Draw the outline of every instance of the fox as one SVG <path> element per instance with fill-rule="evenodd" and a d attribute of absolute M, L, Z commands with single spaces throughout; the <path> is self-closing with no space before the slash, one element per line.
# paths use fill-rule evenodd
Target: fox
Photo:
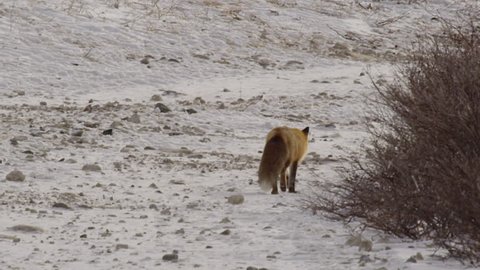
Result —
<path fill-rule="evenodd" d="M 258 172 L 258 181 L 262 189 L 267 191 L 271 189 L 271 194 L 278 194 L 277 182 L 280 175 L 280 188 L 284 193 L 288 187 L 289 193 L 295 193 L 295 184 L 297 168 L 306 156 L 308 148 L 308 142 L 309 126 L 301 130 L 296 128 L 282 127 L 276 127 L 267 134 L 266 142 L 262 156 Z M 287 168 L 289 171 L 289 178 L 287 175 Z"/>

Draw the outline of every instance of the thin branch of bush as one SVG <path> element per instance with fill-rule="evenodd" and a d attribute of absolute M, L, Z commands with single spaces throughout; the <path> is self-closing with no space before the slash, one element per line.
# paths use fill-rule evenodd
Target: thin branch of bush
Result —
<path fill-rule="evenodd" d="M 337 170 L 343 180 L 337 183 L 327 183 L 318 188 L 317 193 L 309 198 L 309 206 L 315 211 L 321 211 L 329 218 L 348 222 L 357 221 L 361 224 L 398 236 L 414 239 L 430 239 L 437 245 L 449 251 L 451 255 L 465 262 L 480 264 L 480 24 L 477 16 L 467 16 L 456 22 L 441 19 L 442 32 L 421 36 L 405 62 L 398 64 L 395 80 L 385 86 L 372 83 L 377 92 L 375 104 L 371 109 L 370 118 L 376 120 L 368 122 L 366 128 L 370 136 L 369 143 L 363 149 L 363 153 L 351 159 L 350 163 Z"/>

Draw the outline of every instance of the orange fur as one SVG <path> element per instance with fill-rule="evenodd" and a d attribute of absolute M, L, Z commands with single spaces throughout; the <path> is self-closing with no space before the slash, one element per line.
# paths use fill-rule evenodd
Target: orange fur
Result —
<path fill-rule="evenodd" d="M 265 190 L 272 189 L 272 194 L 278 194 L 277 181 L 280 175 L 281 190 L 285 192 L 288 183 L 289 192 L 295 192 L 295 182 L 297 166 L 304 158 L 307 152 L 308 146 L 308 135 L 309 129 L 308 127 L 303 130 L 285 127 L 276 127 L 268 133 L 258 173 L 260 186 Z M 287 177 L 287 169 L 289 169 L 289 177 Z"/>

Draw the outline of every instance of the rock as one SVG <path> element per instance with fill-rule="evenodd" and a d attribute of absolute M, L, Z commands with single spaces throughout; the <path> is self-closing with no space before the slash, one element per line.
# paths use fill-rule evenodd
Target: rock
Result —
<path fill-rule="evenodd" d="M 237 195 L 232 195 L 227 198 L 227 202 L 234 205 L 242 204 L 244 201 L 244 196 L 240 194 L 235 194 Z"/>
<path fill-rule="evenodd" d="M 110 129 L 104 130 L 102 133 L 102 135 L 113 135 L 113 130 L 111 127 Z"/>
<path fill-rule="evenodd" d="M 16 170 L 14 170 L 8 174 L 7 173 L 6 180 L 8 181 L 21 182 L 25 180 L 25 176 L 21 171 L 14 169 Z"/>
<path fill-rule="evenodd" d="M 67 205 L 67 204 L 59 202 L 57 202 L 53 204 L 52 207 L 55 208 L 61 208 L 70 210 L 72 208 Z"/>
<path fill-rule="evenodd" d="M 219 234 L 224 235 L 230 235 L 231 233 L 232 232 L 228 229 L 227 229 L 223 231 Z"/>
<path fill-rule="evenodd" d="M 231 220 L 230 222 L 229 218 L 226 217 L 224 218 L 219 222 L 222 223 L 231 223 Z"/>
<path fill-rule="evenodd" d="M 155 109 L 159 109 L 161 113 L 164 113 L 171 112 L 171 109 L 162 103 L 158 103 L 155 105 Z"/>
<path fill-rule="evenodd" d="M 258 268 L 257 267 L 249 266 L 245 269 L 248 270 L 258 270 Z"/>
<path fill-rule="evenodd" d="M 134 114 L 127 118 L 127 121 L 132 123 L 139 124 L 141 121 L 139 115 L 136 113 L 134 113 Z"/>
<path fill-rule="evenodd" d="M 87 238 L 87 234 L 84 234 L 80 235 L 80 238 L 83 239 Z"/>
<path fill-rule="evenodd" d="M 116 244 L 115 249 L 117 251 L 123 249 L 127 249 L 129 248 L 128 244 Z"/>
<path fill-rule="evenodd" d="M 47 102 L 43 101 L 41 101 L 40 104 L 40 106 L 47 106 Z"/>
<path fill-rule="evenodd" d="M 158 211 L 158 208 L 156 204 L 150 204 L 149 206 L 149 210 L 150 209 L 157 211 Z"/>
<path fill-rule="evenodd" d="M 181 180 L 172 180 L 171 179 L 170 184 L 181 185 L 185 185 L 185 181 Z"/>
<path fill-rule="evenodd" d="M 157 101 L 161 101 L 163 100 L 161 96 L 157 94 L 156 94 L 152 96 L 150 100 L 152 101 L 159 102 Z"/>
<path fill-rule="evenodd" d="M 413 263 L 417 263 L 417 261 L 415 257 L 416 256 L 412 256 L 406 260 L 406 262 Z"/>
<path fill-rule="evenodd" d="M 73 136 L 77 137 L 81 137 L 83 134 L 83 130 L 79 129 L 72 129 L 71 133 L 69 133 Z"/>
<path fill-rule="evenodd" d="M 100 172 L 102 170 L 100 166 L 96 164 L 87 164 L 83 166 L 82 169 L 84 171 Z"/>
<path fill-rule="evenodd" d="M 141 59 L 140 63 L 145 64 L 145 65 L 149 64 L 150 59 L 154 59 L 154 57 L 150 55 L 146 55 Z"/>
<path fill-rule="evenodd" d="M 28 225 L 16 225 L 9 228 L 7 229 L 18 232 L 31 233 L 41 233 L 44 231 L 40 227 Z"/>
<path fill-rule="evenodd" d="M 162 260 L 166 261 L 177 262 L 178 260 L 178 254 L 174 253 L 170 254 L 167 254 L 163 255 Z"/>
<path fill-rule="evenodd" d="M 98 128 L 100 125 L 100 123 L 96 122 L 90 122 L 86 121 L 85 123 L 84 121 L 84 126 L 90 128 Z"/>
<path fill-rule="evenodd" d="M 420 260 L 424 260 L 424 259 L 423 255 L 419 252 L 417 252 L 417 254 L 412 256 L 408 259 L 407 260 L 406 262 L 412 263 L 416 263 Z"/>
<path fill-rule="evenodd" d="M 190 108 L 188 109 L 186 109 L 185 112 L 187 112 L 189 114 L 194 114 L 198 112 L 194 109 Z"/>

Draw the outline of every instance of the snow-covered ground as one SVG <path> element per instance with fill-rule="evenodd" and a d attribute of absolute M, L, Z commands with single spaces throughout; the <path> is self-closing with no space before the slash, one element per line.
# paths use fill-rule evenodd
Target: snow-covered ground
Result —
<path fill-rule="evenodd" d="M 452 16 L 465 4 L 477 5 L 475 1 L 410 1 L 290 0 L 189 0 L 158 1 L 154 0 L 2 0 L 0 8 L 0 269 L 368 269 L 468 269 L 457 261 L 443 258 L 445 251 L 434 249 L 429 242 L 414 242 L 366 230 L 359 239 L 353 238 L 351 229 L 302 208 L 302 201 L 318 182 L 340 180 L 334 171 L 348 151 L 356 151 L 365 137 L 362 121 L 367 97 L 373 93 L 366 71 L 371 71 L 378 78 L 391 76 L 391 68 L 385 61 L 402 55 L 418 29 L 437 29 L 437 15 Z M 301 128 L 311 126 L 310 152 L 298 172 L 297 194 L 272 195 L 262 192 L 256 183 L 256 174 L 266 134 L 272 128 L 281 125 Z M 25 175 L 24 182 L 6 181 L 6 175 L 17 169 Z M 231 204 L 228 197 L 242 195 L 243 203 Z M 357 239 L 368 245 L 360 247 L 351 241 Z M 166 113 L 160 103 L 171 109 Z"/>

